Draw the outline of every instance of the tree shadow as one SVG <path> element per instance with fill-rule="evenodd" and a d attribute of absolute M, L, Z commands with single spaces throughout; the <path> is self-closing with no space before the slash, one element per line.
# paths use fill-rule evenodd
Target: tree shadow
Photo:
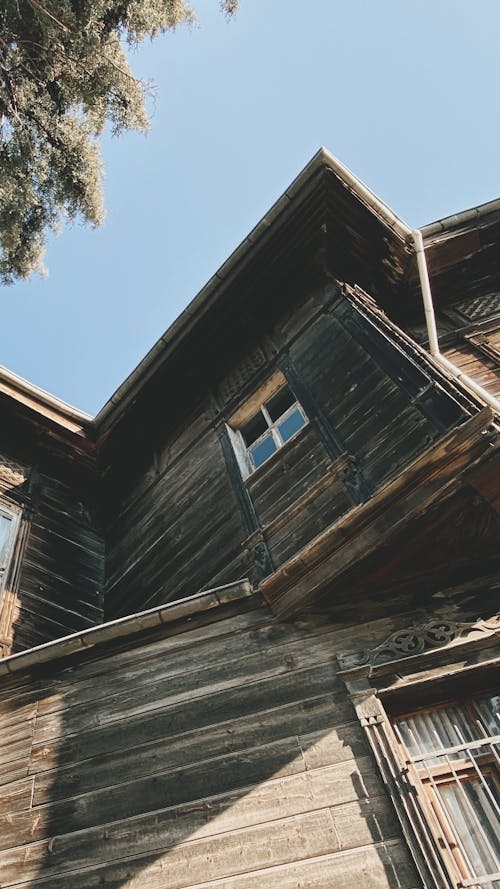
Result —
<path fill-rule="evenodd" d="M 58 889 L 105 886 L 179 889 L 217 880 L 219 886 L 289 886 L 342 886 L 352 872 L 373 873 L 367 886 L 418 886 L 388 800 L 344 687 L 337 676 L 329 631 L 310 635 L 293 626 L 260 624 L 256 614 L 233 618 L 231 636 L 215 640 L 207 628 L 193 631 L 199 642 L 185 637 L 162 638 L 158 631 L 108 657 L 90 652 L 65 665 L 51 666 L 35 679 L 13 677 L 10 704 L 5 687 L 0 706 L 8 714 L 14 765 L 19 764 L 29 775 L 6 784 L 0 828 L 2 887 L 18 885 Z M 32 712 L 32 730 L 18 731 Z"/>

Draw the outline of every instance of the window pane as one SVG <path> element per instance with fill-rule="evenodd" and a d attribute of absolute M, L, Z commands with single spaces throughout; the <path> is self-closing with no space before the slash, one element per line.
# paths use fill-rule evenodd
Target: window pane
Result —
<path fill-rule="evenodd" d="M 432 827 L 439 843 L 450 854 L 446 864 L 451 870 L 453 886 L 463 885 L 481 889 L 500 889 L 500 806 L 497 763 L 492 737 L 498 732 L 497 716 L 499 697 L 490 695 L 474 701 L 466 701 L 414 714 L 397 720 L 397 727 L 413 760 L 417 778 L 424 794 L 428 797 L 437 820 Z"/>
<path fill-rule="evenodd" d="M 254 465 L 256 468 L 263 464 L 277 449 L 276 445 L 272 437 L 272 434 L 270 433 L 258 443 L 249 449 Z"/>
<path fill-rule="evenodd" d="M 489 732 L 494 735 L 500 734 L 500 696 L 496 695 L 489 698 L 483 699 L 477 702 L 478 709 L 486 725 Z"/>
<path fill-rule="evenodd" d="M 266 403 L 266 407 L 273 422 L 277 420 L 295 403 L 296 399 L 294 395 L 289 388 L 286 386 L 281 389 Z"/>
<path fill-rule="evenodd" d="M 0 569 L 4 568 L 6 563 L 8 547 L 12 526 L 12 519 L 4 515 L 0 514 Z"/>
<path fill-rule="evenodd" d="M 264 416 L 260 410 L 256 415 L 249 420 L 240 430 L 246 444 L 248 447 L 252 444 L 267 430 L 268 426 Z"/>
<path fill-rule="evenodd" d="M 397 721 L 403 742 L 412 757 L 439 751 L 475 740 L 478 736 L 479 728 L 470 725 L 470 715 L 461 708 L 456 706 L 452 706 L 422 713 Z M 426 759 L 427 763 L 437 765 L 442 764 L 446 761 L 441 757 L 433 759 Z M 463 758 L 463 753 L 459 753 L 459 758 Z"/>
<path fill-rule="evenodd" d="M 444 804 L 445 809 L 459 841 L 458 845 L 470 875 L 478 877 L 496 873 L 500 870 L 500 827 L 496 807 L 500 802 L 493 781 L 488 777 L 480 782 L 464 780 L 440 787 L 439 792 Z M 500 886 L 500 881 L 481 883 L 483 889 L 492 889 Z"/>
<path fill-rule="evenodd" d="M 278 424 L 278 430 L 284 442 L 290 439 L 305 423 L 305 421 L 301 413 L 298 409 L 295 409 L 284 421 Z"/>

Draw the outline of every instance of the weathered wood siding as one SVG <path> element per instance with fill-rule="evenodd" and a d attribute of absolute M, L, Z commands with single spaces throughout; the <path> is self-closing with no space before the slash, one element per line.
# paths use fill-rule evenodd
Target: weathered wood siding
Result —
<path fill-rule="evenodd" d="M 1 752 L 0 870 L 2 887 L 88 888 L 100 886 L 156 889 L 198 887 L 225 889 L 282 889 L 369 886 L 376 889 L 417 889 L 420 885 L 373 760 L 342 683 L 336 674 L 336 653 L 353 644 L 384 637 L 399 625 L 394 617 L 383 617 L 369 625 L 271 625 L 266 609 L 243 611 L 216 609 L 208 619 L 162 630 L 44 669 L 44 675 L 3 678 L 0 684 Z"/>
<path fill-rule="evenodd" d="M 247 576 L 258 582 L 394 475 L 446 429 L 462 421 L 467 414 L 442 390 L 433 386 L 424 360 L 412 357 L 407 343 L 398 342 L 396 331 L 350 288 L 328 284 L 291 305 L 268 330 L 263 319 L 260 340 L 241 344 L 241 351 L 221 379 L 211 379 L 208 370 L 198 392 L 199 406 L 187 420 L 169 425 L 156 400 L 151 403 L 148 422 L 157 422 L 149 432 L 151 447 L 142 449 L 140 460 L 135 458 L 133 442 L 124 438 L 121 457 L 110 467 L 109 486 L 104 476 L 106 556 L 105 610 L 109 619 Z M 233 412 L 278 368 L 284 374 L 309 417 L 308 426 L 244 482 L 231 460 L 231 446 L 224 429 Z"/>
<path fill-rule="evenodd" d="M 447 344 L 443 348 L 443 354 L 458 367 L 461 371 L 469 376 L 478 384 L 487 390 L 495 397 L 500 399 L 500 331 L 494 344 L 498 350 L 499 357 L 496 361 L 491 357 L 481 352 L 473 343 L 462 340 Z"/>
<path fill-rule="evenodd" d="M 300 374 L 319 402 L 328 421 L 349 454 L 354 456 L 357 464 L 373 490 L 392 476 L 436 436 L 436 427 L 411 400 L 399 384 L 356 337 L 356 329 L 352 330 L 343 321 L 355 316 L 354 310 L 343 315 L 342 307 L 337 304 L 331 314 L 318 318 L 298 340 L 291 345 L 290 354 Z M 386 344 L 387 355 L 390 360 L 390 346 Z M 397 361 L 396 353 L 392 360 Z"/>
<path fill-rule="evenodd" d="M 102 590 L 104 554 L 102 539 L 95 528 L 83 494 L 59 480 L 44 474 L 38 474 L 35 494 L 28 522 L 28 534 L 22 562 L 18 594 L 19 611 L 13 623 L 14 651 L 32 647 L 39 644 L 100 623 L 103 617 Z"/>
<path fill-rule="evenodd" d="M 94 511 L 84 482 L 59 477 L 52 471 L 37 468 L 25 462 L 18 463 L 2 451 L 0 455 L 0 495 L 3 503 L 16 509 L 20 516 L 19 529 L 5 589 L 0 595 L 0 632 L 3 654 L 19 651 L 91 626 L 103 621 L 102 590 L 104 558 L 103 541 L 94 524 Z"/>
<path fill-rule="evenodd" d="M 437 305 L 436 317 L 441 351 L 458 368 L 495 397 L 500 398 L 500 292 L 492 292 L 488 289 L 485 293 L 474 296 L 472 291 L 466 299 L 458 301 L 450 300 L 451 289 L 446 303 L 442 306 Z M 427 329 L 421 318 L 419 324 L 411 323 L 405 326 L 411 336 L 419 342 L 427 342 Z M 488 281 L 484 286 L 488 288 Z"/>
<path fill-rule="evenodd" d="M 245 533 L 235 494 L 231 486 L 219 439 L 210 421 L 210 414 L 205 410 L 198 413 L 186 428 L 176 432 L 162 444 L 145 473 L 131 486 L 115 517 L 110 520 L 106 532 L 106 608 L 108 615 L 125 614 L 237 579 L 246 576 L 245 554 L 242 548 Z"/>

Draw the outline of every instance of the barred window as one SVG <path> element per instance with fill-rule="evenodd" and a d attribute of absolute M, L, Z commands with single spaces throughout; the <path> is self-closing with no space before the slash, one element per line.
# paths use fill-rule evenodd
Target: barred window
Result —
<path fill-rule="evenodd" d="M 416 787 L 427 819 L 440 848 L 453 886 L 457 889 L 472 887 L 479 889 L 500 889 L 500 696 L 491 694 L 475 699 L 469 699 L 396 717 L 393 724 L 407 763 L 409 777 Z"/>

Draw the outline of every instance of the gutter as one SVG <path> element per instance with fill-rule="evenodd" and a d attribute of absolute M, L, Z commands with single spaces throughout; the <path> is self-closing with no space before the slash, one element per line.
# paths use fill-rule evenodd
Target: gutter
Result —
<path fill-rule="evenodd" d="M 87 427 L 92 424 L 94 418 L 90 415 L 74 407 L 11 371 L 2 365 L 0 365 L 0 383 L 4 382 L 20 393 L 38 401 L 45 406 L 61 415 L 67 419 L 74 421 L 80 425 Z"/>
<path fill-rule="evenodd" d="M 208 304 L 213 293 L 221 282 L 225 280 L 234 267 L 256 243 L 292 201 L 295 196 L 318 171 L 327 167 L 359 198 L 366 204 L 394 231 L 405 241 L 411 236 L 411 229 L 379 198 L 344 165 L 325 148 L 321 147 L 305 167 L 292 182 L 288 188 L 217 271 L 187 307 L 149 351 L 144 358 L 103 406 L 95 418 L 95 425 L 99 427 L 106 422 L 115 408 L 126 399 L 131 397 L 134 388 L 141 384 L 146 374 L 152 372 L 160 355 L 162 356 L 188 332 L 193 317 L 199 316 Z"/>
<path fill-rule="evenodd" d="M 496 199 L 466 210 L 449 216 L 442 219 L 426 225 L 420 228 L 423 238 L 430 238 L 436 235 L 466 226 L 471 223 L 495 213 L 500 213 L 500 199 Z"/>
<path fill-rule="evenodd" d="M 239 581 L 215 588 L 174 602 L 121 618 L 66 636 L 13 655 L 0 659 L 0 677 L 26 670 L 87 649 L 106 642 L 130 636 L 139 632 L 183 619 L 191 619 L 194 615 L 203 613 L 224 604 L 233 602 L 253 596 L 254 591 L 247 578 Z"/>
<path fill-rule="evenodd" d="M 440 351 L 433 302 L 422 234 L 428 236 L 445 230 L 450 224 L 454 226 L 461 225 L 500 210 L 500 199 L 485 204 L 427 226 L 422 230 L 410 228 L 380 199 L 346 167 L 323 148 L 315 157 L 324 152 L 327 165 L 342 178 L 355 194 L 360 198 L 394 230 L 408 242 L 412 242 L 416 253 L 421 291 L 422 295 L 430 353 L 435 362 L 458 382 L 474 393 L 482 402 L 490 406 L 500 416 L 500 401 L 445 357 Z"/>
<path fill-rule="evenodd" d="M 415 249 L 425 313 L 430 353 L 435 362 L 449 375 L 461 383 L 484 403 L 490 405 L 496 413 L 500 413 L 500 402 L 475 381 L 442 355 L 439 346 L 431 291 L 422 237 L 428 238 L 494 213 L 500 211 L 500 199 L 496 200 L 448 217 L 419 229 L 413 230 L 386 204 L 348 168 L 322 146 L 288 188 L 217 271 L 187 307 L 155 344 L 138 365 L 103 406 L 95 418 L 69 405 L 0 366 L 0 377 L 22 393 L 36 398 L 43 404 L 87 428 L 94 428 L 98 433 L 120 405 L 124 410 L 126 400 L 131 400 L 142 384 L 155 370 L 160 360 L 188 334 L 194 322 L 209 305 L 220 284 L 227 278 L 234 268 L 280 215 L 290 204 L 295 196 L 319 170 L 328 168 L 400 238 Z"/>

